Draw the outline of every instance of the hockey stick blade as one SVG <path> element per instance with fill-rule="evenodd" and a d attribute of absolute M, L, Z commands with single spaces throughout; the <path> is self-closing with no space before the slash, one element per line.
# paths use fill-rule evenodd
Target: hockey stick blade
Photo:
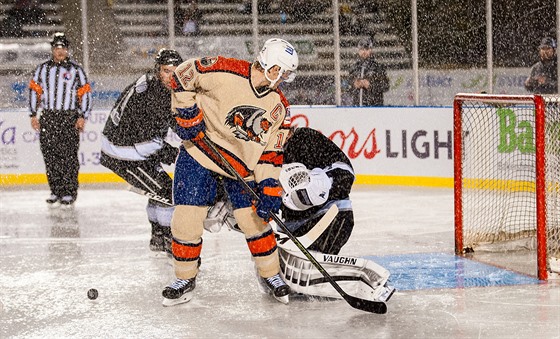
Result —
<path fill-rule="evenodd" d="M 362 299 L 348 295 L 314 257 L 309 252 L 302 244 L 288 229 L 281 219 L 275 214 L 269 211 L 269 215 L 298 248 L 311 262 L 317 269 L 328 281 L 343 298 L 348 304 L 357 309 L 371 313 L 384 314 L 387 312 L 387 307 L 385 303 L 381 301 L 375 301 Z M 257 194 L 219 151 L 214 143 L 204 135 L 202 135 L 201 139 L 210 149 L 215 156 L 219 158 L 222 163 L 235 178 L 242 184 L 249 194 L 253 196 L 256 201 L 260 201 L 260 198 Z"/>
<path fill-rule="evenodd" d="M 146 196 L 151 199 L 167 205 L 169 206 L 173 206 L 173 205 L 169 200 L 150 192 L 148 192 L 137 187 L 130 185 L 128 185 L 127 190 L 138 194 Z"/>

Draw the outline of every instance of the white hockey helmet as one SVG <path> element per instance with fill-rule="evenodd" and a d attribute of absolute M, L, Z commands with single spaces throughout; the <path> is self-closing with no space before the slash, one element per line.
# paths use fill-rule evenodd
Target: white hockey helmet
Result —
<path fill-rule="evenodd" d="M 276 83 L 276 82 L 282 78 L 286 82 L 292 82 L 297 74 L 295 72 L 299 64 L 297 52 L 291 44 L 285 40 L 277 38 L 272 38 L 265 42 L 257 58 L 258 61 L 265 71 L 265 78 L 272 83 L 268 86 L 272 88 Z M 268 76 L 268 70 L 276 65 L 280 67 L 279 76 L 275 79 L 270 79 Z"/>

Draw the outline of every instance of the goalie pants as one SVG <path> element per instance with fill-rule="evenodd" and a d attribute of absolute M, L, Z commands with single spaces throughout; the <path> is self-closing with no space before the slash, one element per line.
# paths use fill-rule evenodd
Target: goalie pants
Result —
<path fill-rule="evenodd" d="M 319 237 L 309 246 L 308 250 L 329 254 L 338 254 L 343 246 L 346 244 L 353 230 L 354 225 L 353 210 L 340 210 L 336 217 Z M 310 218 L 301 226 L 292 232 L 297 237 L 301 236 L 305 234 L 316 225 L 318 221 L 322 218 L 323 214 L 317 214 Z"/>

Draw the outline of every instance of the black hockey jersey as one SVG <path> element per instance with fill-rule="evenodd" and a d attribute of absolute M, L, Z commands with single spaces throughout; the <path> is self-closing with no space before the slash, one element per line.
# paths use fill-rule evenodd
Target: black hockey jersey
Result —
<path fill-rule="evenodd" d="M 296 129 L 284 146 L 284 164 L 296 162 L 301 163 L 311 170 L 315 168 L 325 169 L 337 163 L 341 163 L 347 165 L 352 172 L 341 168 L 337 168 L 327 171 L 327 176 L 333 179 L 332 187 L 329 193 L 328 201 L 349 199 L 349 195 L 355 178 L 350 160 L 338 146 L 320 132 L 310 128 L 302 127 Z M 315 214 L 324 205 L 319 205 L 303 211 L 295 211 L 282 206 L 282 214 L 286 221 L 297 220 L 306 218 Z"/>
<path fill-rule="evenodd" d="M 123 160 L 144 160 L 166 146 L 164 140 L 170 128 L 174 129 L 176 124 L 171 111 L 171 91 L 164 87 L 154 74 L 148 73 L 141 77 L 135 82 L 126 87 L 119 97 L 111 111 L 102 133 L 102 150 L 106 155 Z"/>

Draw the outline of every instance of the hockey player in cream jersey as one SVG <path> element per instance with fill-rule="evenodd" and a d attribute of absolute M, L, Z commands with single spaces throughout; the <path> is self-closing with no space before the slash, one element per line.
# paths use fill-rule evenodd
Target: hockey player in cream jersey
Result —
<path fill-rule="evenodd" d="M 288 103 L 278 86 L 282 81 L 289 82 L 294 79 L 298 63 L 297 53 L 291 44 L 281 39 L 269 39 L 265 43 L 254 63 L 221 57 L 190 59 L 178 66 L 175 72 L 172 105 L 178 126 L 177 134 L 184 140 L 176 163 L 173 192 L 176 207 L 172 219 L 172 249 L 177 280 L 163 290 L 164 306 L 190 301 L 198 272 L 198 264 L 202 247 L 203 222 L 207 213 L 207 207 L 214 204 L 217 187 L 217 177 L 222 177 L 224 188 L 234 209 L 233 213 L 245 237 L 262 283 L 267 286 L 273 296 L 281 302 L 287 303 L 290 290 L 279 274 L 280 268 L 275 236 L 269 224 L 269 212 L 276 213 L 281 206 L 281 189 L 278 179 L 283 160 L 283 147 L 289 126 Z M 260 201 L 254 202 L 252 197 L 216 157 L 203 139 L 204 134 L 218 148 L 220 152 L 259 195 Z"/>
<path fill-rule="evenodd" d="M 388 282 L 390 272 L 371 260 L 339 254 L 351 235 L 354 225 L 354 218 L 351 201 L 349 196 L 355 179 L 354 171 L 350 160 L 336 144 L 318 131 L 305 127 L 290 129 L 290 135 L 284 146 L 284 162 L 279 178 L 283 191 L 282 217 L 284 224 L 330 275 L 335 278 L 344 291 L 353 296 L 372 301 L 388 301 L 395 289 Z M 341 299 L 339 294 L 279 227 L 275 227 L 281 264 L 281 274 L 295 295 Z M 229 229 L 238 231 L 228 201 L 219 201 L 210 211 L 211 218 L 206 219 L 206 229 L 212 232 L 218 232 L 224 225 Z"/>

